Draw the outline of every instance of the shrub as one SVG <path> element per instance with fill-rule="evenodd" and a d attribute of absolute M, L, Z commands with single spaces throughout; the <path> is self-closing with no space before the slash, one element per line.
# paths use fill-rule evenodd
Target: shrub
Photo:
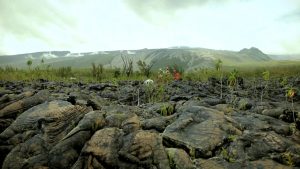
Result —
<path fill-rule="evenodd" d="M 68 67 L 62 67 L 58 68 L 56 75 L 60 77 L 66 78 L 67 77 L 71 77 L 72 75 L 72 69 L 69 65 Z"/>
<path fill-rule="evenodd" d="M 92 66 L 92 75 L 94 79 L 95 77 L 97 81 L 101 81 L 103 79 L 103 75 L 104 69 L 102 64 L 98 64 L 96 67 L 96 65 L 93 61 Z"/>
<path fill-rule="evenodd" d="M 121 74 L 121 72 L 120 68 L 115 68 L 114 71 L 114 78 L 118 78 Z"/>
<path fill-rule="evenodd" d="M 148 84 L 150 85 L 145 85 L 145 95 L 146 99 L 148 102 L 149 103 L 159 102 L 164 101 L 164 96 L 165 88 L 163 84 L 159 85 L 153 84 Z"/>
<path fill-rule="evenodd" d="M 133 60 L 131 58 L 121 55 L 121 58 L 123 62 L 123 74 L 127 74 L 126 75 L 128 78 L 133 72 Z"/>
<path fill-rule="evenodd" d="M 155 62 L 152 62 L 148 64 L 145 63 L 147 62 L 139 60 L 137 63 L 139 70 L 141 73 L 142 74 L 147 77 L 149 78 L 149 77 L 151 73 L 151 68 L 153 67 L 154 63 Z"/>
<path fill-rule="evenodd" d="M 171 104 L 162 103 L 164 104 L 162 106 L 161 104 L 160 110 L 160 114 L 163 116 L 168 116 L 173 114 L 174 112 L 174 106 Z"/>

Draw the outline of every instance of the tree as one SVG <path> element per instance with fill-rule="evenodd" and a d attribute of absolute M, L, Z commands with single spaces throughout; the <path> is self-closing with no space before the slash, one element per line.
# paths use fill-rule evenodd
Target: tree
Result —
<path fill-rule="evenodd" d="M 145 76 L 149 78 L 149 77 L 151 73 L 151 68 L 153 67 L 154 63 L 155 62 L 152 62 L 148 64 L 145 63 L 147 62 L 139 60 L 137 63 L 139 69 L 141 73 Z"/>
<path fill-rule="evenodd" d="M 30 69 L 33 62 L 31 61 L 33 60 L 29 60 L 28 59 L 27 64 L 29 68 Z"/>
<path fill-rule="evenodd" d="M 221 79 L 223 79 L 222 64 L 222 60 L 220 59 L 218 59 L 215 64 L 215 68 L 218 73 L 219 71 L 220 80 L 221 88 L 220 95 L 220 99 L 222 99 L 222 94 L 223 96 L 222 89 L 223 85 L 222 84 L 223 80 Z"/>
<path fill-rule="evenodd" d="M 126 75 L 128 78 L 133 72 L 133 60 L 130 58 L 122 55 L 122 52 L 121 54 L 121 58 L 123 62 L 123 74 L 127 74 Z"/>

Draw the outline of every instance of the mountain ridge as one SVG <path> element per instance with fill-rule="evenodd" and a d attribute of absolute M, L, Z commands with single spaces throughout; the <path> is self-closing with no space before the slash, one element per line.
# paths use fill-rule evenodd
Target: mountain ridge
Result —
<path fill-rule="evenodd" d="M 138 69 L 136 63 L 139 59 L 145 61 L 146 63 L 155 62 L 153 69 L 158 69 L 165 66 L 177 64 L 186 70 L 190 70 L 200 68 L 214 67 L 214 64 L 217 59 L 221 59 L 224 64 L 238 64 L 248 62 L 258 62 L 272 60 L 272 58 L 257 48 L 253 47 L 247 49 L 245 48 L 239 51 L 217 50 L 202 48 L 172 47 L 174 48 L 143 49 L 131 50 L 98 51 L 96 52 L 72 53 L 69 51 L 53 51 L 37 52 L 14 55 L 10 55 L 0 56 L 0 66 L 2 67 L 8 65 L 15 67 L 23 68 L 27 67 L 26 63 L 29 59 L 33 61 L 33 66 L 37 66 L 41 64 L 41 60 L 43 59 L 45 64 L 49 64 L 54 67 L 70 66 L 78 68 L 85 68 L 90 67 L 92 62 L 102 64 L 106 67 L 112 68 L 117 67 L 122 67 L 122 56 L 132 59 L 134 64 L 134 69 Z"/>

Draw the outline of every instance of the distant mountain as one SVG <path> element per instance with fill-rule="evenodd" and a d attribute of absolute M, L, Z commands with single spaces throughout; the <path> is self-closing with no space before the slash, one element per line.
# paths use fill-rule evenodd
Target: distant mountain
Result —
<path fill-rule="evenodd" d="M 33 66 L 40 65 L 43 58 L 45 64 L 49 64 L 54 67 L 69 66 L 80 68 L 84 68 L 91 67 L 91 62 L 100 63 L 107 67 L 113 68 L 114 67 L 122 67 L 122 60 L 121 56 L 127 57 L 133 60 L 135 70 L 137 67 L 136 62 L 139 60 L 143 60 L 147 63 L 154 62 L 154 69 L 162 68 L 168 65 L 172 65 L 176 64 L 187 70 L 192 70 L 197 68 L 214 67 L 215 59 L 221 59 L 224 64 L 238 64 L 250 62 L 258 62 L 271 60 L 271 58 L 258 49 L 253 47 L 249 49 L 243 49 L 237 52 L 233 51 L 220 50 L 216 50 L 201 48 L 177 47 L 171 47 L 173 48 L 151 49 L 146 49 L 122 51 L 105 51 L 81 53 L 72 53 L 68 51 L 54 51 L 40 52 L 24 54 L 14 55 L 0 56 L 0 66 L 3 67 L 7 65 L 22 68 L 27 67 L 26 63 L 30 58 L 33 62 Z"/>
<path fill-rule="evenodd" d="M 247 56 L 245 57 L 250 57 L 255 60 L 270 60 L 270 57 L 269 56 L 265 54 L 257 48 L 253 47 L 252 47 L 249 49 L 245 48 L 239 51 L 238 53 Z"/>
<path fill-rule="evenodd" d="M 23 54 L 14 55 L 10 55 L 0 56 L 0 66 L 4 66 L 8 65 L 16 67 L 23 67 L 27 66 L 26 64 L 27 60 L 32 60 L 34 64 L 35 65 L 39 63 L 42 59 L 47 60 L 51 60 L 53 61 L 63 57 L 70 53 L 69 51 L 51 51 L 49 52 L 39 52 Z"/>

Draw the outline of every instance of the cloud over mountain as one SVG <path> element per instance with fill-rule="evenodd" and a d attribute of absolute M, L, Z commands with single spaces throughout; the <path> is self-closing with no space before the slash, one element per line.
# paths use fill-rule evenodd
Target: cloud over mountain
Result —
<path fill-rule="evenodd" d="M 218 4 L 227 2 L 233 0 L 187 0 L 189 1 L 181 0 L 153 0 L 149 1 L 133 0 L 125 0 L 124 2 L 127 4 L 129 8 L 133 10 L 136 14 L 143 18 L 147 20 L 152 21 L 159 19 L 162 17 L 169 19 L 171 19 L 176 11 L 181 10 L 182 10 L 193 7 L 199 7 L 208 3 L 214 3 Z"/>
<path fill-rule="evenodd" d="M 300 21 L 300 0 L 186 0 L 113 0 L 109 1 L 89 0 L 45 0 L 41 1 L 35 0 L 0 0 L 0 54 L 28 53 L 38 51 L 63 50 L 69 50 L 73 52 L 83 52 L 88 51 L 130 49 L 151 48 L 162 48 L 172 46 L 187 46 L 237 50 L 246 46 L 256 46 L 269 53 L 299 53 Z"/>

